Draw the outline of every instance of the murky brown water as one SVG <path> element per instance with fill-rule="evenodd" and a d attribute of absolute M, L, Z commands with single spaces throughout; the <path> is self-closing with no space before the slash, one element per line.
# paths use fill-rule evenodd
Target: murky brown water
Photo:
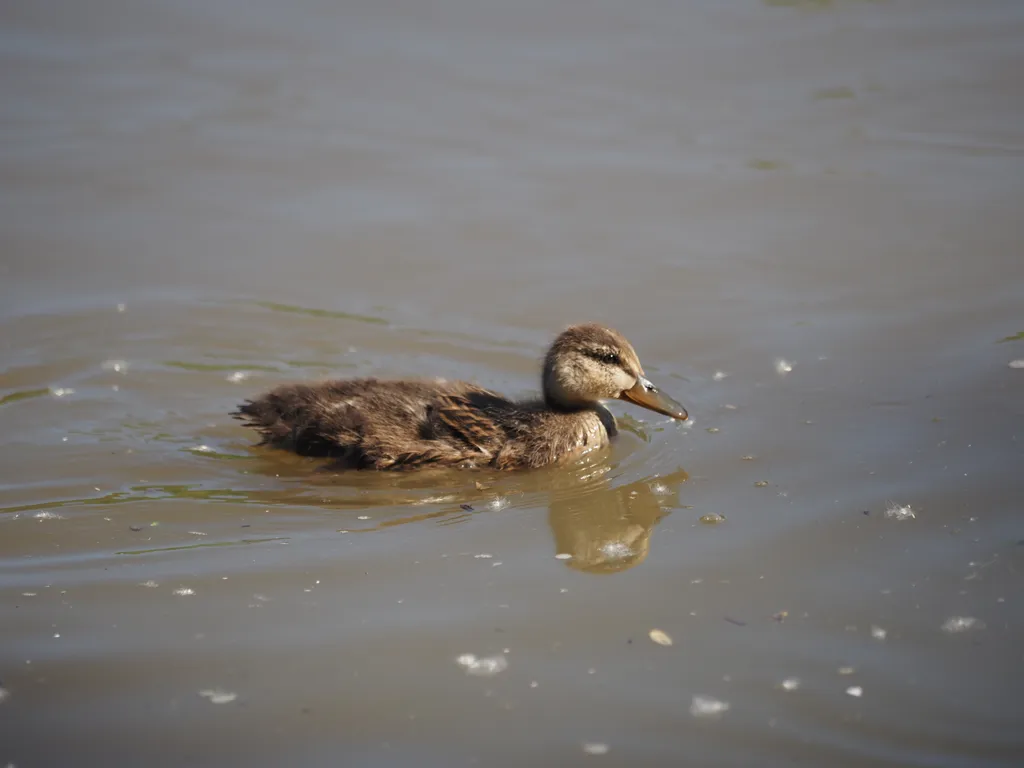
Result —
<path fill-rule="evenodd" d="M 1019 765 L 1024 753 L 1024 369 L 1024 340 L 999 341 L 1024 330 L 1024 90 L 1024 4 L 934 0 L 650 3 L 168 2 L 8 2 L 0 12 L 0 622 L 0 763 L 27 766 L 527 765 Z M 332 475 L 301 459 L 252 449 L 252 437 L 226 415 L 240 399 L 288 378 L 365 374 L 463 376 L 517 395 L 536 388 L 538 356 L 562 324 L 593 319 L 618 327 L 635 343 L 647 368 L 695 417 L 691 426 L 620 407 L 627 430 L 611 452 L 574 467 L 523 474 Z M 464 653 L 508 662 L 493 676 L 467 674 Z M 717 718 L 693 715 L 694 696 L 729 703 Z M 886 518 L 887 505 L 911 505 L 915 519 Z M 648 638 L 656 627 L 675 641 L 666 648 Z"/>

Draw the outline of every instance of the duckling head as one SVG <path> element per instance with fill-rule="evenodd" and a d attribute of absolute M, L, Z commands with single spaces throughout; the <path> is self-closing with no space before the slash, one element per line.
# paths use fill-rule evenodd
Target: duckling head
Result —
<path fill-rule="evenodd" d="M 550 406 L 565 410 L 592 408 L 603 399 L 622 399 L 676 419 L 686 420 L 688 416 L 686 409 L 656 388 L 645 376 L 639 360 L 631 344 L 618 332 L 597 324 L 584 324 L 569 327 L 557 337 L 546 355 L 543 370 L 543 387 L 545 399 Z"/>

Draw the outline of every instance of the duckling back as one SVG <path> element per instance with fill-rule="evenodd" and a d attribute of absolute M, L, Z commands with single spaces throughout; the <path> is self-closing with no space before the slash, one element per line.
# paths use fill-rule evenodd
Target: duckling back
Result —
<path fill-rule="evenodd" d="M 284 385 L 242 405 L 232 415 L 260 433 L 262 444 L 293 451 L 301 455 L 328 457 L 349 468 L 398 469 L 428 466 L 489 466 L 499 469 L 541 466 L 605 444 L 615 432 L 614 419 L 603 407 L 572 412 L 554 411 L 542 401 L 514 402 L 500 395 L 465 382 L 387 381 L 372 378 Z"/>

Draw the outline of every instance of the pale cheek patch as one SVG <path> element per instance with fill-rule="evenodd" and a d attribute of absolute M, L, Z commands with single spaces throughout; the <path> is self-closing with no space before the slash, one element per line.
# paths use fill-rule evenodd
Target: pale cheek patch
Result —
<path fill-rule="evenodd" d="M 627 390 L 633 387 L 637 380 L 621 369 L 617 369 L 614 378 L 617 389 L 621 391 Z"/>

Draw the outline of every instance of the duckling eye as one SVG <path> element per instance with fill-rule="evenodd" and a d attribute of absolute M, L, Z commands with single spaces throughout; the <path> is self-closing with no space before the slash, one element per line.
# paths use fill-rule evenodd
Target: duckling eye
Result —
<path fill-rule="evenodd" d="M 611 365 L 617 365 L 621 364 L 621 360 L 618 354 L 611 352 L 600 353 L 600 359 L 604 362 Z"/>

